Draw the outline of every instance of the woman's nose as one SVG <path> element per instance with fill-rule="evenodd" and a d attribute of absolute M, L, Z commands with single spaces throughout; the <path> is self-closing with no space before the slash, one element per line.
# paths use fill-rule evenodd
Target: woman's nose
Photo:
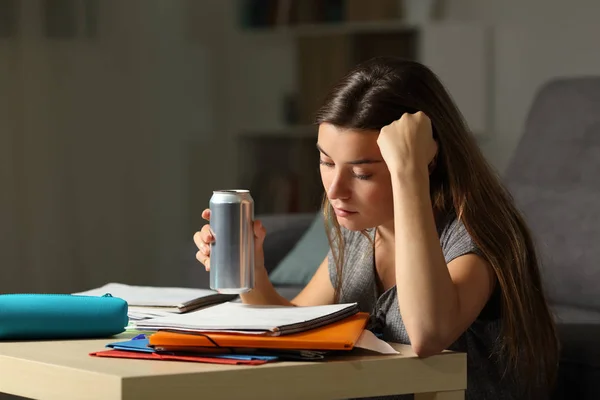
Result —
<path fill-rule="evenodd" d="M 344 178 L 339 174 L 337 174 L 332 181 L 328 191 L 328 197 L 331 199 L 346 199 L 350 197 L 351 192 L 347 183 Z"/>

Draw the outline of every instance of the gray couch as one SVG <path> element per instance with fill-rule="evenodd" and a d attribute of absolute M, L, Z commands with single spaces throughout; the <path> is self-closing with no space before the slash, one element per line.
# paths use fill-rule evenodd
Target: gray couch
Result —
<path fill-rule="evenodd" d="M 524 134 L 505 173 L 504 179 L 520 209 L 525 214 L 535 237 L 543 263 L 542 272 L 552 309 L 556 316 L 562 349 L 555 399 L 600 399 L 600 78 L 558 79 L 548 83 L 538 92 L 529 114 Z M 310 224 L 314 214 L 262 216 L 268 234 L 265 243 L 266 264 L 273 268 L 293 246 Z M 279 293 L 291 299 L 301 288 L 296 287 L 278 287 Z"/>
<path fill-rule="evenodd" d="M 543 262 L 542 271 L 551 305 L 556 315 L 562 346 L 562 354 L 556 398 L 600 399 L 600 77 L 555 80 L 543 86 L 536 96 L 528 117 L 525 131 L 505 175 L 506 182 L 517 203 L 526 217 L 535 236 Z"/>

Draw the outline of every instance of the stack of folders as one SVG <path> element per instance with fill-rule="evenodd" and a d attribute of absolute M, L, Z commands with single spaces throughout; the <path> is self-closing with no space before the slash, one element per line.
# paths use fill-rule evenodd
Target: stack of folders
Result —
<path fill-rule="evenodd" d="M 369 317 L 367 313 L 360 312 L 356 303 L 304 307 L 286 306 L 260 306 L 231 302 L 225 303 L 184 314 L 178 314 L 136 321 L 135 328 L 147 333 L 127 342 L 114 343 L 108 346 L 113 349 L 91 354 L 98 356 L 157 359 L 256 365 L 278 360 L 323 360 L 327 354 L 351 351 L 363 338 Z M 387 352 L 368 346 L 362 346 L 383 353 Z M 377 340 L 371 333 L 372 339 Z"/>
<path fill-rule="evenodd" d="M 135 286 L 118 283 L 109 283 L 101 287 L 73 294 L 79 295 L 100 296 L 107 294 L 121 298 L 128 303 L 128 316 L 131 321 L 135 321 L 152 318 L 161 317 L 189 312 L 204 307 L 232 300 L 238 296 L 234 295 L 219 294 L 215 291 L 207 289 L 163 287 Z"/>

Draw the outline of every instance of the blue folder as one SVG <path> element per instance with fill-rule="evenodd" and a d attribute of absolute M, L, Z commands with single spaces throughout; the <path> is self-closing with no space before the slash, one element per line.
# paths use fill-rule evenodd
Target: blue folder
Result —
<path fill-rule="evenodd" d="M 143 334 L 126 341 L 116 342 L 107 344 L 106 346 L 115 350 L 131 351 L 149 353 L 153 353 L 157 351 L 149 346 L 149 339 Z M 229 354 L 217 354 L 209 353 L 207 356 L 218 358 L 241 360 L 258 360 L 273 361 L 278 359 L 278 356 L 262 355 Z"/>

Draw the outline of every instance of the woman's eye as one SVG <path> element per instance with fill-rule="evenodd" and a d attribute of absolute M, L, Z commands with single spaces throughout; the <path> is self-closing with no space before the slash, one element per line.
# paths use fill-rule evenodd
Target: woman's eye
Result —
<path fill-rule="evenodd" d="M 369 179 L 372 175 L 373 174 L 356 174 L 355 172 L 354 177 L 361 180 L 365 180 Z"/>
<path fill-rule="evenodd" d="M 355 168 L 357 169 L 353 169 L 352 173 L 355 178 L 363 180 L 369 179 L 373 174 L 366 170 L 361 168 Z"/>
<path fill-rule="evenodd" d="M 362 180 L 366 180 L 372 177 L 372 174 L 353 172 L 352 175 L 356 178 Z M 332 162 L 327 161 L 320 159 L 319 164 L 329 168 L 331 168 L 335 166 L 336 165 Z"/>

